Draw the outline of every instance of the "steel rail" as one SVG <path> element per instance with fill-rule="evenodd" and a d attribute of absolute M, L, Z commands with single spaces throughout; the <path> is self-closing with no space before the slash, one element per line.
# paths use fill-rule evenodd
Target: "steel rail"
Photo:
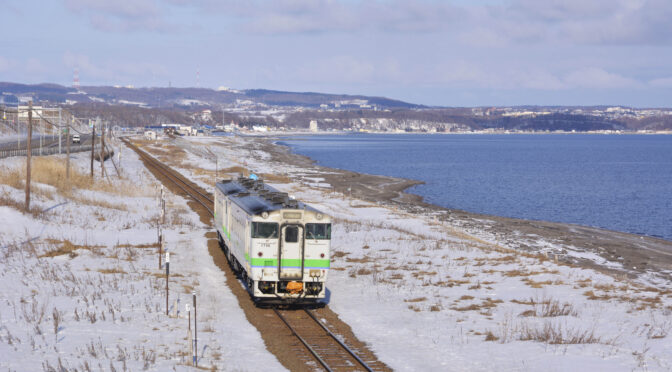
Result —
<path fill-rule="evenodd" d="M 179 177 L 173 174 L 172 170 L 156 159 L 134 145 L 124 138 L 121 140 L 135 151 L 151 165 L 170 180 L 177 186 L 208 210 L 209 214 L 214 214 L 212 210 L 201 200 L 193 194 L 195 193 L 212 204 L 212 201 L 209 197 L 201 193 Z M 329 372 L 333 371 L 326 362 L 304 338 L 299 335 L 277 308 L 273 308 L 274 312 L 293 334 L 307 349 L 320 364 Z M 374 372 L 371 368 L 333 333 L 316 318 L 309 309 L 303 309 L 310 317 L 314 321 L 334 340 L 365 369 L 369 372 Z"/>
<path fill-rule="evenodd" d="M 308 343 L 307 341 L 300 336 L 279 311 L 277 308 L 272 308 L 278 317 L 282 320 L 296 338 L 297 337 L 309 351 L 319 362 L 328 372 L 334 372 L 328 365 L 317 353 Z"/>
<path fill-rule="evenodd" d="M 159 161 L 136 146 L 126 139 L 122 138 L 123 142 L 151 164 L 156 169 L 165 176 L 194 200 L 200 204 L 212 215 L 214 215 L 213 210 L 199 198 L 205 199 L 208 203 L 213 203 L 212 199 L 197 190 L 179 176 L 175 175 L 172 170 L 171 170 Z"/>
<path fill-rule="evenodd" d="M 311 311 L 307 309 L 302 309 L 328 334 L 332 338 L 359 363 L 363 367 L 369 372 L 373 372 L 373 370 L 358 356 L 346 345 L 339 339 L 337 338 L 335 334 L 331 332 L 328 328 L 319 321 Z"/>

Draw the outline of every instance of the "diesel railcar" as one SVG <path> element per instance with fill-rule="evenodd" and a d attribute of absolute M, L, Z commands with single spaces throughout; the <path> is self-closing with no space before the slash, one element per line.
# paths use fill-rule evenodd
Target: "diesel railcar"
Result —
<path fill-rule="evenodd" d="M 242 277 L 252 298 L 258 303 L 314 303 L 325 297 L 327 279 L 330 263 L 331 217 L 302 202 L 296 200 L 266 184 L 261 180 L 241 177 L 233 180 L 224 180 L 215 184 L 214 218 L 220 245 L 234 271 Z"/>

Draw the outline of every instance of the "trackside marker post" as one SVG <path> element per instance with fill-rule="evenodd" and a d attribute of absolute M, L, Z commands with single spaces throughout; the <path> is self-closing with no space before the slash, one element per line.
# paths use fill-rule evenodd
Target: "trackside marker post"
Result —
<path fill-rule="evenodd" d="M 191 332 L 191 317 L 190 306 L 187 302 L 187 304 L 185 304 L 185 310 L 188 315 L 188 327 L 189 335 Z"/>
<path fill-rule="evenodd" d="M 166 315 L 169 315 L 169 306 L 168 302 L 169 296 L 169 271 L 170 257 L 170 253 L 166 251 Z"/>
<path fill-rule="evenodd" d="M 158 253 L 158 265 L 159 271 L 162 267 L 162 263 L 163 245 L 163 241 L 162 230 L 160 226 L 158 226 L 158 238 L 159 242 Z"/>
<path fill-rule="evenodd" d="M 193 344 L 191 330 L 191 317 L 190 306 L 187 302 L 186 306 L 186 311 L 188 315 L 188 330 L 187 337 L 189 341 L 189 355 L 194 355 L 193 350 Z"/>
<path fill-rule="evenodd" d="M 193 300 L 194 316 L 194 348 L 193 365 L 197 366 L 198 359 L 197 356 L 198 352 L 197 347 L 197 316 L 196 297 L 196 293 L 194 290 L 192 293 Z"/>

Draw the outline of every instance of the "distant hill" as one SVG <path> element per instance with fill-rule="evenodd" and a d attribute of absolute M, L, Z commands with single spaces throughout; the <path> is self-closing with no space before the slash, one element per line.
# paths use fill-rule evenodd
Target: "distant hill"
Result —
<path fill-rule="evenodd" d="M 360 95 L 350 95 L 307 92 L 289 92 L 260 89 L 242 90 L 216 90 L 204 88 L 137 88 L 102 86 L 83 86 L 79 90 L 54 84 L 43 84 L 29 85 L 4 82 L 0 82 L 0 92 L 4 92 L 22 95 L 30 94 L 38 101 L 49 101 L 55 103 L 64 103 L 68 101 L 75 101 L 80 103 L 93 102 L 102 102 L 110 104 L 126 104 L 150 107 L 210 106 L 214 105 L 231 104 L 238 102 L 246 102 L 250 104 L 257 104 L 279 106 L 297 106 L 311 108 L 318 108 L 322 105 L 335 106 L 346 106 L 358 107 L 375 106 L 381 109 L 416 108 L 423 108 L 423 106 L 381 97 L 371 97 Z"/>
<path fill-rule="evenodd" d="M 42 84 L 30 85 L 0 82 L 0 104 L 12 105 L 17 99 L 14 95 L 21 97 L 31 96 L 36 103 L 46 101 L 51 104 L 68 104 L 68 109 L 83 117 L 100 117 L 113 125 L 128 126 L 154 125 L 160 123 L 216 124 L 233 123 L 246 127 L 263 126 L 274 128 L 308 128 L 312 121 L 316 121 L 320 129 L 390 131 L 397 132 L 451 132 L 508 130 L 513 131 L 597 131 L 672 130 L 672 109 L 638 109 L 623 107 L 597 106 L 569 107 L 553 106 L 481 107 L 428 107 L 382 97 L 308 92 L 291 92 L 261 89 L 248 90 L 193 88 L 146 88 L 95 86 L 86 86 L 76 89 L 55 84 Z"/>

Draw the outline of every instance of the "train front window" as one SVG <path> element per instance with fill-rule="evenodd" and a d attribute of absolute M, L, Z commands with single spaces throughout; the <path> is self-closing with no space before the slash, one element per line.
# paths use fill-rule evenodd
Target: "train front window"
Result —
<path fill-rule="evenodd" d="M 274 223 L 252 222 L 252 238 L 277 239 L 278 237 L 278 223 Z"/>
<path fill-rule="evenodd" d="M 330 240 L 331 236 L 331 224 L 319 223 L 310 223 L 306 225 L 306 237 L 309 239 Z"/>
<path fill-rule="evenodd" d="M 298 242 L 298 227 L 294 226 L 289 226 L 285 228 L 285 242 L 290 243 L 294 243 Z"/>

